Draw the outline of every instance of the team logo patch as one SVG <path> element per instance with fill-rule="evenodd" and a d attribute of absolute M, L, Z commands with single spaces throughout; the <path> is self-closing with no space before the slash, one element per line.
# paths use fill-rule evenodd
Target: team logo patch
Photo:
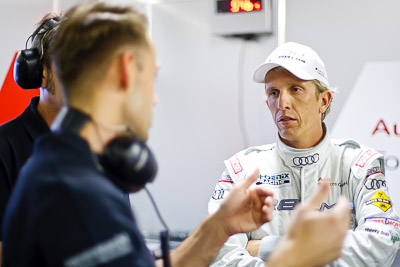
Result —
<path fill-rule="evenodd" d="M 400 237 L 399 236 L 396 232 L 389 230 L 390 236 L 391 236 L 391 240 L 393 243 L 394 244 L 396 242 L 400 241 Z"/>
<path fill-rule="evenodd" d="M 374 205 L 379 208 L 385 212 L 392 206 L 391 204 L 391 200 L 386 195 L 383 191 L 379 190 L 372 196 L 370 200 L 369 200 L 364 204 L 369 205 Z"/>
<path fill-rule="evenodd" d="M 366 163 L 367 163 L 370 158 L 376 154 L 377 154 L 377 152 L 373 150 L 367 150 L 358 160 L 355 165 L 359 167 L 364 167 Z"/>
<path fill-rule="evenodd" d="M 242 171 L 243 171 L 243 169 L 240 163 L 240 162 L 237 157 L 235 158 L 230 160 L 231 165 L 234 172 L 236 174 Z"/>
<path fill-rule="evenodd" d="M 265 184 L 274 186 L 289 185 L 290 183 L 290 176 L 289 172 L 283 172 L 285 173 L 281 173 L 272 175 L 262 175 L 261 173 L 256 183 L 258 185 Z"/>
<path fill-rule="evenodd" d="M 386 182 L 385 180 L 373 179 L 367 179 L 364 184 L 365 188 L 369 190 L 376 190 L 382 188 L 380 187 L 385 188 L 387 187 Z"/>
<path fill-rule="evenodd" d="M 400 231 L 400 221 L 395 220 L 395 219 L 383 217 L 367 217 L 369 218 L 365 218 L 365 222 L 373 222 L 382 224 L 391 226 L 396 229 L 399 229 Z"/>

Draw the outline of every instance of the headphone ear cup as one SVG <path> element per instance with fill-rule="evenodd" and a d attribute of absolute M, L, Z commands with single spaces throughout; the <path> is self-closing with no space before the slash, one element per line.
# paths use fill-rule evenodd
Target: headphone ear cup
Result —
<path fill-rule="evenodd" d="M 13 75 L 14 73 L 14 79 L 17 84 L 24 89 L 35 89 L 41 87 L 42 82 L 43 72 L 41 60 L 39 51 L 36 47 L 32 49 L 21 50 L 18 54 L 15 61 Z"/>
<path fill-rule="evenodd" d="M 99 162 L 117 185 L 125 191 L 132 192 L 142 188 L 145 184 L 154 180 L 158 168 L 156 160 L 150 149 L 143 141 L 131 136 L 118 136 L 110 141 L 106 146 L 103 154 L 99 156 Z"/>

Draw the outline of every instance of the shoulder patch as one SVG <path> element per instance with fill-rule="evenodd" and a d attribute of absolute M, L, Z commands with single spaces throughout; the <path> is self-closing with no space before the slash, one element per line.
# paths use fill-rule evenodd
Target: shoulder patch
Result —
<path fill-rule="evenodd" d="M 252 159 L 251 161 L 253 155 L 257 156 L 257 154 L 251 154 L 255 152 L 257 153 L 266 152 L 275 147 L 275 144 L 266 144 L 268 145 L 257 146 L 248 148 L 237 153 L 229 159 L 224 161 L 225 166 L 234 183 L 238 183 L 239 182 L 246 177 L 247 172 L 252 165 Z"/>
<path fill-rule="evenodd" d="M 230 165 L 231 163 L 232 170 L 233 170 L 235 174 L 237 174 L 243 171 L 243 168 L 238 158 L 236 157 L 232 157 L 234 158 L 229 159 Z"/>
<path fill-rule="evenodd" d="M 333 139 L 332 142 L 334 145 L 344 148 L 343 157 L 343 161 L 345 164 L 345 168 L 350 168 L 354 176 L 359 179 L 365 178 L 369 170 L 374 167 L 379 167 L 382 173 L 384 174 L 384 164 L 383 155 L 377 151 L 371 148 L 365 146 L 356 141 L 351 139 L 347 139 L 337 140 Z M 379 163 L 376 163 L 376 166 L 371 166 L 371 163 L 376 160 L 379 160 Z"/>
<path fill-rule="evenodd" d="M 384 174 L 384 162 L 383 155 L 381 154 L 375 150 L 370 148 L 364 148 L 355 159 L 355 160 L 351 168 L 352 172 L 353 172 L 354 176 L 360 179 L 365 178 L 368 174 L 368 172 L 370 172 L 374 169 L 378 169 L 379 167 L 379 171 Z M 377 166 L 371 166 L 371 163 L 376 160 L 379 160 L 379 163 L 377 163 Z"/>
<path fill-rule="evenodd" d="M 360 167 L 364 167 L 369 160 L 378 153 L 378 152 L 372 149 L 369 149 L 363 153 L 362 154 L 357 160 L 355 164 L 356 166 Z"/>
<path fill-rule="evenodd" d="M 392 203 L 390 199 L 383 191 L 379 190 L 366 202 L 364 203 L 367 205 L 374 205 L 379 208 L 385 212 L 392 207 Z"/>
<path fill-rule="evenodd" d="M 227 171 L 230 177 L 234 183 L 237 183 L 241 181 L 246 175 L 247 170 L 246 168 L 245 159 L 243 155 L 242 151 L 233 156 L 227 160 L 224 161 L 224 164 Z"/>

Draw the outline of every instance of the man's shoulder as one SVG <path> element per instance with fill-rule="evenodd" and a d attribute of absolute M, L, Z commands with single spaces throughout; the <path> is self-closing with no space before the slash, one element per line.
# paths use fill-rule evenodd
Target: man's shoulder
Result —
<path fill-rule="evenodd" d="M 77 153 L 71 152 L 61 146 L 57 147 L 57 153 L 49 154 L 48 150 L 44 151 L 40 151 L 41 147 L 39 146 L 36 151 L 21 170 L 20 174 L 16 187 L 22 189 L 20 194 L 24 194 L 28 198 L 34 199 L 41 203 L 49 203 L 50 198 L 52 203 L 48 208 L 55 203 L 60 207 L 64 207 L 64 209 L 83 207 L 98 209 L 105 208 L 112 203 L 118 203 L 122 194 L 118 188 L 104 174 L 97 170 L 91 162 L 91 155 L 80 154 L 80 157 Z"/>
<path fill-rule="evenodd" d="M 22 120 L 20 116 L 19 116 L 1 125 L 0 126 L 0 141 L 2 141 L 0 144 L 5 142 L 3 141 L 13 139 L 17 136 L 21 134 L 20 133 L 24 131 L 24 128 Z"/>
<path fill-rule="evenodd" d="M 257 157 L 262 155 L 264 156 L 270 154 L 268 153 L 272 153 L 276 146 L 276 143 L 273 143 L 269 144 L 265 144 L 263 145 L 250 147 L 240 151 L 235 154 L 229 158 L 229 160 L 235 158 L 240 158 Z"/>
<path fill-rule="evenodd" d="M 48 176 L 52 179 L 44 179 L 48 182 L 57 181 L 61 181 L 60 178 L 68 176 L 70 172 L 75 171 L 76 165 L 75 163 L 82 163 L 78 166 L 85 166 L 84 163 L 90 161 L 85 158 L 91 155 L 86 155 L 80 151 L 74 151 L 74 145 L 68 145 L 68 137 L 58 137 L 52 134 L 47 134 L 38 138 L 30 158 L 21 170 L 21 176 L 33 176 L 37 177 L 36 181 L 40 181 L 40 177 Z M 79 145 L 75 143 L 75 147 Z M 85 168 L 81 169 L 85 171 Z"/>
<path fill-rule="evenodd" d="M 13 137 L 19 134 L 23 131 L 25 131 L 24 128 L 24 121 L 23 117 L 29 117 L 25 119 L 31 120 L 32 115 L 31 114 L 35 112 L 31 110 L 36 108 L 39 98 L 40 97 L 35 97 L 31 99 L 31 103 L 25 108 L 23 112 L 13 119 L 6 122 L 0 125 L 0 136 L 2 137 L 6 136 Z"/>
<path fill-rule="evenodd" d="M 19 115 L 13 119 L 0 125 L 0 145 L 7 145 L 11 146 L 16 147 L 23 150 L 24 147 L 29 146 L 29 150 L 36 139 L 40 136 L 51 131 L 48 126 L 44 120 L 38 112 L 36 108 L 39 101 L 39 97 L 33 97 L 31 101 L 30 105 L 26 107 L 24 111 Z"/>
<path fill-rule="evenodd" d="M 349 166 L 351 170 L 355 177 L 361 178 L 365 176 L 369 169 L 373 167 L 377 167 L 382 168 L 382 171 L 384 171 L 384 157 L 381 153 L 374 149 L 355 140 L 351 139 L 332 139 L 331 141 L 334 147 L 342 159 L 342 161 Z"/>
<path fill-rule="evenodd" d="M 276 144 L 272 143 L 273 144 L 269 144 L 258 146 L 250 147 L 239 152 L 235 154 L 228 159 L 224 161 L 225 166 L 228 171 L 231 175 L 235 175 L 239 178 L 233 178 L 237 181 L 241 180 L 242 178 L 246 176 L 247 170 L 252 170 L 254 167 L 259 166 L 260 161 L 264 163 L 274 161 L 277 156 L 275 152 Z"/>
<path fill-rule="evenodd" d="M 11 179 L 16 179 L 19 170 L 26 161 L 30 154 L 31 154 L 34 141 L 27 132 L 24 127 L 21 119 L 22 118 L 18 117 L 0 126 L 0 160 L 7 172 Z"/>
<path fill-rule="evenodd" d="M 371 154 L 379 156 L 383 156 L 383 155 L 373 148 L 363 144 L 356 140 L 352 139 L 331 139 L 331 142 L 335 149 L 342 151 L 346 151 L 346 155 L 355 158 L 363 157 L 362 156 L 367 152 L 369 153 L 365 155 L 369 155 Z"/>

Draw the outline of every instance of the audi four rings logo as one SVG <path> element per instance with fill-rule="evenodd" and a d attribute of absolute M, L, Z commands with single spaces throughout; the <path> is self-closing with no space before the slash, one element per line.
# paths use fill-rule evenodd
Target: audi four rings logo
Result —
<path fill-rule="evenodd" d="M 376 190 L 381 188 L 382 187 L 387 187 L 386 182 L 385 180 L 369 179 L 367 181 L 366 179 L 365 185 L 364 183 L 366 189 L 371 190 Z"/>
<path fill-rule="evenodd" d="M 320 154 L 316 153 L 313 155 L 301 157 L 295 157 L 293 158 L 293 162 L 295 166 L 302 166 L 311 165 L 319 161 L 319 155 Z"/>

